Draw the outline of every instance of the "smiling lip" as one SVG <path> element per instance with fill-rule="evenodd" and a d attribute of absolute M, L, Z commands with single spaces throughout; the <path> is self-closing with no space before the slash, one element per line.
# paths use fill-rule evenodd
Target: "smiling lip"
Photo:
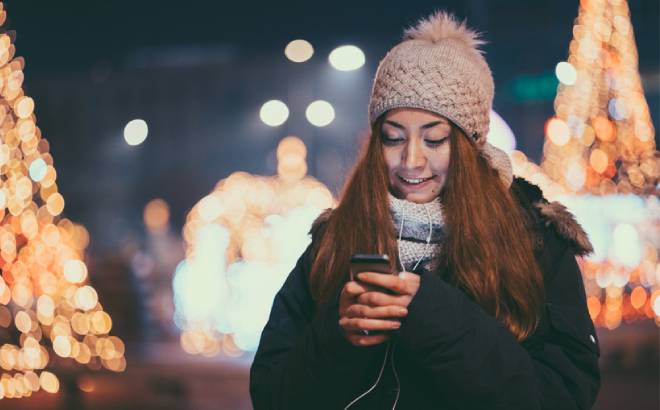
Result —
<path fill-rule="evenodd" d="M 422 178 L 405 178 L 399 175 L 396 176 L 400 179 L 399 180 L 403 182 L 405 186 L 412 187 L 419 187 L 424 185 L 434 177 Z"/>

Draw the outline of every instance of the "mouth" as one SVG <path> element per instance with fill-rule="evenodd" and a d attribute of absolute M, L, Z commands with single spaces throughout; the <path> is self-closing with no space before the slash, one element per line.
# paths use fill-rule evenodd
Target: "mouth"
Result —
<path fill-rule="evenodd" d="M 416 186 L 417 186 L 421 185 L 430 180 L 433 179 L 433 176 L 426 178 L 405 178 L 399 175 L 397 175 L 398 178 L 407 185 Z"/>

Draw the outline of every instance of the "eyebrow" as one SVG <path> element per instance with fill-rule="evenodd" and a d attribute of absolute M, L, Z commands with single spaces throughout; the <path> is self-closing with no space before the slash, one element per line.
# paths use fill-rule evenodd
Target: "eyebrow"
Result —
<path fill-rule="evenodd" d="M 424 129 L 426 129 L 431 128 L 437 125 L 446 123 L 446 121 L 435 121 L 423 125 L 419 128 Z M 401 124 L 391 120 L 387 120 L 384 122 L 402 130 L 405 130 L 405 127 Z"/>

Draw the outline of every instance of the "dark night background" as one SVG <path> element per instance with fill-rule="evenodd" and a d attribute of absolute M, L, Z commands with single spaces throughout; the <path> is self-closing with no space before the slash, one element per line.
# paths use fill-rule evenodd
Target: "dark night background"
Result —
<path fill-rule="evenodd" d="M 516 82 L 553 75 L 555 64 L 566 59 L 578 5 L 577 1 L 507 1 L 501 0 L 378 2 L 321 2 L 115 1 L 67 1 L 7 0 L 8 27 L 17 31 L 17 54 L 26 57 L 25 92 L 35 99 L 38 124 L 52 147 L 61 192 L 67 200 L 66 215 L 90 228 L 92 248 L 111 249 L 140 223 L 142 207 L 153 197 L 162 197 L 171 205 L 174 224 L 180 228 L 186 212 L 220 179 L 237 170 L 270 175 L 276 171 L 272 152 L 280 138 L 290 134 L 298 135 L 311 147 L 310 172 L 337 192 L 342 182 L 342 172 L 354 159 L 357 135 L 366 126 L 366 106 L 372 77 L 379 59 L 400 39 L 402 29 L 436 8 L 445 8 L 465 18 L 489 40 L 485 50 L 497 84 L 494 108 L 509 124 L 518 138 L 518 148 L 537 161 L 541 158 L 544 121 L 553 114 L 554 88 L 539 92 L 537 98 L 520 98 L 514 94 Z M 658 24 L 658 1 L 636 0 L 629 2 L 638 49 L 640 70 L 654 121 L 657 125 L 660 96 Z M 356 72 L 338 73 L 327 65 L 327 53 L 341 44 L 356 44 L 365 51 L 367 63 Z M 336 105 L 337 117 L 330 126 L 320 129 L 307 124 L 303 114 L 306 103 L 321 97 Z M 262 103 L 272 98 L 283 99 L 292 109 L 288 122 L 274 129 L 254 120 Z M 145 118 L 150 128 L 148 140 L 139 147 L 127 147 L 120 136 L 127 120 Z M 306 38 L 316 50 L 310 62 L 296 65 L 283 56 L 283 47 L 294 38 Z"/>
<path fill-rule="evenodd" d="M 566 59 L 579 1 L 556 0 L 338 1 L 241 2 L 205 1 L 88 1 L 4 0 L 8 18 L 5 28 L 16 31 L 16 55 L 26 58 L 24 92 L 34 98 L 37 123 L 48 140 L 58 174 L 57 184 L 66 201 L 65 216 L 85 226 L 91 235 L 90 256 L 101 264 L 91 278 L 116 321 L 119 333 L 129 341 L 143 337 L 139 297 L 128 273 L 117 274 L 102 261 L 144 240 L 143 207 L 154 198 L 163 198 L 169 204 L 174 232 L 179 233 L 190 208 L 213 189 L 217 181 L 238 170 L 265 175 L 276 174 L 275 148 L 286 135 L 298 135 L 309 148 L 309 172 L 337 193 L 356 154 L 357 138 L 367 125 L 367 101 L 374 73 L 380 59 L 400 38 L 403 29 L 437 9 L 449 9 L 485 35 L 488 43 L 484 48 L 496 82 L 494 109 L 504 118 L 517 136 L 517 147 L 538 163 L 542 151 L 544 122 L 553 114 L 554 86 L 547 88 L 547 78 L 554 79 L 555 64 Z M 219 369 L 197 357 L 171 367 L 141 364 L 127 353 L 129 368 L 124 375 L 106 376 L 106 397 L 128 397 L 107 408 L 130 408 L 130 393 L 135 388 L 144 401 L 140 408 L 248 408 L 245 365 L 228 364 Z M 633 353 L 612 348 L 603 391 L 596 409 L 658 409 L 657 342 L 655 348 Z M 639 69 L 654 125 L 658 127 L 660 104 L 660 13 L 658 0 L 631 0 L 629 4 L 639 57 Z M 358 45 L 366 54 L 366 65 L 353 72 L 337 72 L 326 61 L 331 49 L 344 44 Z M 330 100 L 336 110 L 335 122 L 324 128 L 312 127 L 303 116 L 306 105 L 316 99 Z M 269 99 L 282 99 L 292 111 L 286 124 L 269 128 L 258 119 L 259 107 Z M 315 48 L 313 58 L 304 64 L 291 63 L 282 53 L 287 42 L 299 38 L 307 39 Z M 138 117 L 149 123 L 149 135 L 143 144 L 130 148 L 121 135 L 127 122 Z M 49 398 L 37 402 L 26 399 L 9 402 L 17 408 L 51 408 Z M 74 387 L 62 408 L 83 407 Z M 636 327 L 624 337 L 609 339 L 623 345 L 638 335 Z M 536 90 L 524 97 L 518 91 L 523 83 Z M 149 388 L 140 384 L 149 377 Z M 196 382 L 182 383 L 183 376 Z"/>

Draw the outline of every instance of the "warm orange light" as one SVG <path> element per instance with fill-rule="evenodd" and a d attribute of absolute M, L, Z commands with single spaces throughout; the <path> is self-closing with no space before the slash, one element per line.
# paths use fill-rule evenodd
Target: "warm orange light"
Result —
<path fill-rule="evenodd" d="M 70 357 L 72 354 L 72 349 L 73 347 L 71 342 L 71 338 L 68 336 L 61 335 L 56 337 L 53 341 L 53 348 L 56 354 L 62 357 Z"/>
<path fill-rule="evenodd" d="M 84 392 L 89 393 L 93 392 L 95 390 L 96 386 L 95 382 L 89 377 L 84 377 L 84 376 L 79 379 L 78 384 L 79 389 Z"/>
<path fill-rule="evenodd" d="M 112 321 L 110 317 L 106 312 L 102 311 L 97 311 L 92 314 L 91 319 L 91 325 L 94 333 L 99 334 L 105 334 L 109 332 L 112 327 Z"/>
<path fill-rule="evenodd" d="M 595 171 L 599 173 L 603 173 L 607 169 L 608 163 L 608 158 L 607 154 L 603 151 L 599 149 L 594 149 L 591 153 L 589 161 L 591 166 Z"/>
<path fill-rule="evenodd" d="M 277 157 L 279 161 L 282 158 L 287 155 L 295 155 L 300 157 L 304 159 L 306 157 L 307 151 L 306 147 L 303 141 L 299 138 L 295 136 L 287 136 L 279 142 L 277 149 Z"/>
<path fill-rule="evenodd" d="M 75 299 L 76 307 L 82 310 L 86 311 L 91 309 L 95 307 L 98 301 L 98 297 L 97 293 L 93 287 L 89 286 L 84 286 L 76 290 L 75 295 Z"/>
<path fill-rule="evenodd" d="M 169 208 L 166 202 L 161 199 L 154 199 L 148 203 L 144 210 L 144 222 L 150 232 L 159 232 L 165 229 L 169 221 Z"/>
<path fill-rule="evenodd" d="M 64 272 L 64 276 L 67 281 L 73 283 L 80 283 L 84 281 L 87 277 L 87 268 L 84 262 L 76 259 L 72 259 L 65 262 L 63 268 Z"/>
<path fill-rule="evenodd" d="M 584 186 L 586 179 L 586 170 L 583 164 L 578 161 L 572 161 L 567 164 L 564 174 L 567 183 L 570 188 L 574 191 L 578 191 Z"/>
<path fill-rule="evenodd" d="M 24 311 L 19 311 L 15 317 L 15 324 L 18 330 L 23 333 L 29 333 L 31 329 L 32 325 L 32 321 L 29 315 Z"/>
<path fill-rule="evenodd" d="M 546 121 L 546 135 L 555 145 L 562 146 L 567 144 L 570 138 L 570 131 L 566 123 L 562 120 L 558 118 L 554 117 Z"/>
<path fill-rule="evenodd" d="M 283 179 L 289 181 L 294 181 L 302 179 L 306 175 L 307 171 L 307 164 L 303 158 L 295 154 L 290 154 L 281 158 L 278 162 L 278 166 L 277 171 L 279 176 Z"/>
<path fill-rule="evenodd" d="M 616 136 L 616 132 L 614 124 L 611 121 L 604 117 L 597 117 L 593 122 L 593 127 L 595 131 L 597 138 L 604 142 L 611 142 L 615 140 Z"/>
<path fill-rule="evenodd" d="M 654 290 L 652 294 L 650 300 L 650 302 L 651 308 L 655 314 L 655 315 L 660 317 L 660 290 Z"/>
<path fill-rule="evenodd" d="M 9 329 L 10 333 L 21 333 L 14 338 L 18 344 L 0 343 L 0 367 L 12 373 L 0 374 L 0 397 L 28 397 L 41 388 L 55 394 L 59 389 L 59 380 L 50 372 L 35 372 L 48 366 L 53 353 L 61 357 L 74 358 L 80 363 L 89 362 L 90 350 L 76 339 L 86 337 L 90 329 L 88 317 L 76 310 L 101 310 L 95 290 L 90 286 L 77 287 L 87 279 L 87 269 L 82 261 L 89 242 L 89 235 L 85 228 L 61 217 L 65 203 L 56 183 L 57 175 L 49 143 L 36 123 L 35 102 L 23 90 L 25 60 L 21 57 L 15 57 L 16 49 L 9 34 L 3 32 L 0 36 L 0 93 L 4 102 L 0 107 L 0 173 L 3 177 L 0 181 L 0 239 L 0 327 Z M 0 27 L 7 16 L 0 0 Z M 5 306 L 13 301 L 11 309 Z M 72 334 L 72 326 L 77 330 Z M 122 344 L 113 342 L 113 346 Z"/>
<path fill-rule="evenodd" d="M 622 317 L 622 313 L 621 309 L 609 309 L 609 305 L 605 312 L 605 326 L 609 329 L 615 329 L 620 325 Z"/>
<path fill-rule="evenodd" d="M 16 114 L 19 118 L 28 118 L 32 113 L 34 109 L 34 100 L 27 96 L 23 96 L 18 99 L 14 104 L 14 110 Z"/>
<path fill-rule="evenodd" d="M 647 294 L 645 289 L 640 286 L 636 286 L 631 293 L 630 298 L 631 305 L 636 309 L 639 309 L 643 307 L 647 299 Z"/>
<path fill-rule="evenodd" d="M 42 316 L 49 317 L 54 317 L 55 305 L 53 299 L 48 295 L 41 295 L 37 301 L 37 313 Z"/>
<path fill-rule="evenodd" d="M 90 328 L 90 324 L 88 315 L 80 312 L 75 312 L 71 319 L 71 324 L 73 331 L 81 335 L 85 335 L 89 332 Z"/>
<path fill-rule="evenodd" d="M 590 315 L 591 319 L 594 320 L 598 317 L 599 314 L 601 309 L 601 305 L 600 301 L 597 297 L 593 296 L 589 296 L 587 299 L 588 310 Z"/>
<path fill-rule="evenodd" d="M 57 377 L 52 373 L 47 371 L 42 371 L 39 378 L 42 389 L 49 393 L 57 393 L 59 390 L 59 381 Z"/>
<path fill-rule="evenodd" d="M 58 193 L 54 193 L 48 197 L 47 202 L 48 211 L 54 216 L 60 215 L 64 208 L 64 199 L 62 195 Z"/>

